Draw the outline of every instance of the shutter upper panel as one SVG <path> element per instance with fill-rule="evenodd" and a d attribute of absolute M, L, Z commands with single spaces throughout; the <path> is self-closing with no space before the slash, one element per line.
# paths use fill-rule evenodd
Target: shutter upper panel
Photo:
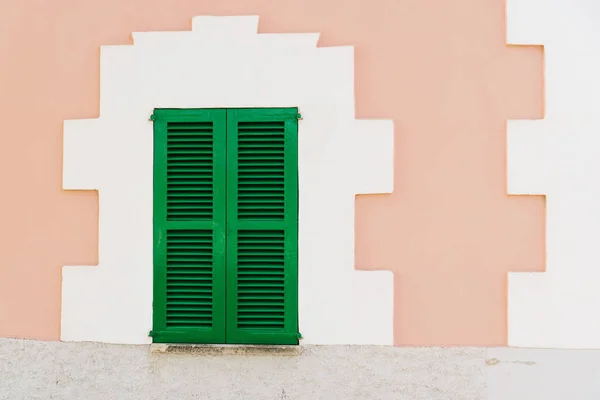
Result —
<path fill-rule="evenodd" d="M 227 343 L 298 344 L 297 241 L 298 229 L 297 108 L 284 109 L 249 109 L 227 110 L 227 189 L 228 193 L 227 208 Z"/>
<path fill-rule="evenodd" d="M 237 199 L 238 203 L 237 216 L 240 220 L 284 220 L 285 214 L 285 121 L 253 122 L 244 122 L 240 121 L 237 125 L 238 136 L 237 175 L 237 184 L 238 188 Z"/>
<path fill-rule="evenodd" d="M 154 301 L 154 327 L 153 334 L 155 342 L 184 342 L 223 343 L 225 339 L 225 204 L 226 115 L 224 110 L 155 110 L 154 219 L 155 250 Z"/>
<path fill-rule="evenodd" d="M 214 150 L 214 128 L 212 120 L 204 122 L 167 122 L 167 163 L 166 167 L 167 173 L 167 220 L 212 220 L 214 211 L 213 180 L 214 168 L 213 164 Z"/>

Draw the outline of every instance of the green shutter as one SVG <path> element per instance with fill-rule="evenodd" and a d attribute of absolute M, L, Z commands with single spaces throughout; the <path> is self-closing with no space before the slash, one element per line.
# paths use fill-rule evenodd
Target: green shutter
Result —
<path fill-rule="evenodd" d="M 227 343 L 268 344 L 298 344 L 298 194 L 298 173 L 297 108 L 281 109 L 247 109 L 227 110 L 227 324 Z"/>
<path fill-rule="evenodd" d="M 226 110 L 196 110 L 156 109 L 154 115 L 154 270 L 153 337 L 154 342 L 223 343 L 225 339 L 225 224 L 226 184 Z"/>

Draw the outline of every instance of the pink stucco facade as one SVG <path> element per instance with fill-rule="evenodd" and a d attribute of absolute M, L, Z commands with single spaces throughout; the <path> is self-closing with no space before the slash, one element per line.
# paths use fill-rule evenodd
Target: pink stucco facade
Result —
<path fill-rule="evenodd" d="M 0 137 L 1 231 L 0 274 L 0 336 L 52 340 L 60 339 L 62 265 L 94 265 L 98 263 L 98 192 L 61 190 L 63 120 L 98 117 L 99 101 L 99 45 L 131 44 L 131 31 L 189 30 L 192 15 L 260 15 L 259 32 L 295 33 L 321 32 L 319 46 L 355 45 L 355 101 L 357 118 L 385 118 L 394 120 L 394 192 L 390 195 L 358 195 L 356 202 L 356 268 L 362 270 L 388 270 L 394 272 L 394 344 L 399 345 L 507 345 L 507 273 L 521 271 L 542 272 L 545 267 L 545 197 L 507 195 L 506 128 L 507 119 L 538 119 L 544 116 L 544 52 L 542 46 L 506 46 L 505 0 L 462 0 L 451 2 L 435 0 L 315 1 L 229 1 L 218 2 L 175 0 L 80 2 L 69 0 L 45 1 L 0 1 Z"/>

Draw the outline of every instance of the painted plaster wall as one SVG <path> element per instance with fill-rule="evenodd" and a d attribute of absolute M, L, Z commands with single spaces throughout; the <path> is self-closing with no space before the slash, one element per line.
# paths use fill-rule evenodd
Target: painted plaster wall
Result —
<path fill-rule="evenodd" d="M 542 271 L 544 267 L 544 198 L 540 196 L 520 197 L 506 195 L 506 119 L 542 118 L 542 82 L 543 50 L 538 46 L 505 47 L 505 1 L 462 2 L 456 10 L 454 2 L 436 2 L 424 29 L 435 29 L 435 35 L 413 32 L 405 39 L 399 38 L 398 48 L 409 48 L 399 73 L 388 80 L 398 94 L 396 125 L 395 182 L 392 196 L 359 196 L 357 202 L 357 264 L 358 268 L 391 267 L 395 274 L 395 342 L 404 345 L 506 345 L 506 316 L 507 271 Z M 411 48 L 407 41 L 411 41 L 418 50 Z"/>
<path fill-rule="evenodd" d="M 487 400 L 597 400 L 600 396 L 600 351 L 555 350 L 502 348 L 402 348 L 387 346 L 305 346 L 300 356 L 202 356 L 191 354 L 149 354 L 147 346 L 126 346 L 83 343 L 58 343 L 0 339 L 0 400 L 63 399 L 120 399 L 249 399 L 273 400 L 316 399 L 332 400 L 336 399 Z"/>
<path fill-rule="evenodd" d="M 600 308 L 598 240 L 600 184 L 600 121 L 598 117 L 600 109 L 600 80 L 598 76 L 600 65 L 600 3 L 593 0 L 560 1 L 526 0 L 510 0 L 508 4 L 508 38 L 511 43 L 540 44 L 545 45 L 546 114 L 543 121 L 510 121 L 508 132 L 508 191 L 515 194 L 547 194 L 547 271 L 542 274 L 530 273 L 514 273 L 509 276 L 509 345 L 531 347 L 600 348 Z"/>
<path fill-rule="evenodd" d="M 391 192 L 393 179 L 393 126 L 390 120 L 354 120 L 353 69 L 353 49 L 349 46 L 316 48 L 318 34 L 293 35 L 257 34 L 258 16 L 213 17 L 201 16 L 193 19 L 191 31 L 133 33 L 134 46 L 105 46 L 101 47 L 100 119 L 65 121 L 63 186 L 67 189 L 98 189 L 100 198 L 99 267 L 68 266 L 63 269 L 61 340 L 140 344 L 150 342 L 148 335 L 152 328 L 153 232 L 153 123 L 148 119 L 154 108 L 298 107 L 304 119 L 299 121 L 298 150 L 299 187 L 299 296 L 299 324 L 304 344 L 393 344 L 393 279 L 390 271 L 354 271 L 354 198 L 357 193 Z"/>
<path fill-rule="evenodd" d="M 506 196 L 505 119 L 542 118 L 542 47 L 505 47 L 504 0 L 459 0 L 452 2 L 438 0 L 306 1 L 301 6 L 291 1 L 228 0 L 221 2 L 174 0 L 80 2 L 69 0 L 23 2 L 11 0 L 0 3 L 0 115 L 3 121 L 0 151 L 0 183 L 3 189 L 0 241 L 0 335 L 55 340 L 60 337 L 61 265 L 96 265 L 98 261 L 98 196 L 93 191 L 61 192 L 62 142 L 63 120 L 98 117 L 99 106 L 99 45 L 131 43 L 131 31 L 189 30 L 191 15 L 261 15 L 260 32 L 321 32 L 320 46 L 355 45 L 356 118 L 393 118 L 395 125 L 395 190 L 393 195 L 360 196 L 357 201 L 356 262 L 360 269 L 390 269 L 395 275 L 395 344 L 506 344 L 506 271 L 542 271 L 544 242 L 544 198 Z"/>

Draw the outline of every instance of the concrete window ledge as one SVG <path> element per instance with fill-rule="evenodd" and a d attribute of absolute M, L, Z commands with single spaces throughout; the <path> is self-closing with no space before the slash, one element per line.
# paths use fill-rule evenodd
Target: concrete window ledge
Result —
<path fill-rule="evenodd" d="M 168 344 L 156 343 L 150 345 L 150 353 L 157 354 L 163 353 L 180 354 L 194 354 L 202 356 L 229 356 L 233 355 L 248 356 L 296 356 L 301 354 L 301 346 L 271 345 L 223 345 L 187 344 Z"/>

